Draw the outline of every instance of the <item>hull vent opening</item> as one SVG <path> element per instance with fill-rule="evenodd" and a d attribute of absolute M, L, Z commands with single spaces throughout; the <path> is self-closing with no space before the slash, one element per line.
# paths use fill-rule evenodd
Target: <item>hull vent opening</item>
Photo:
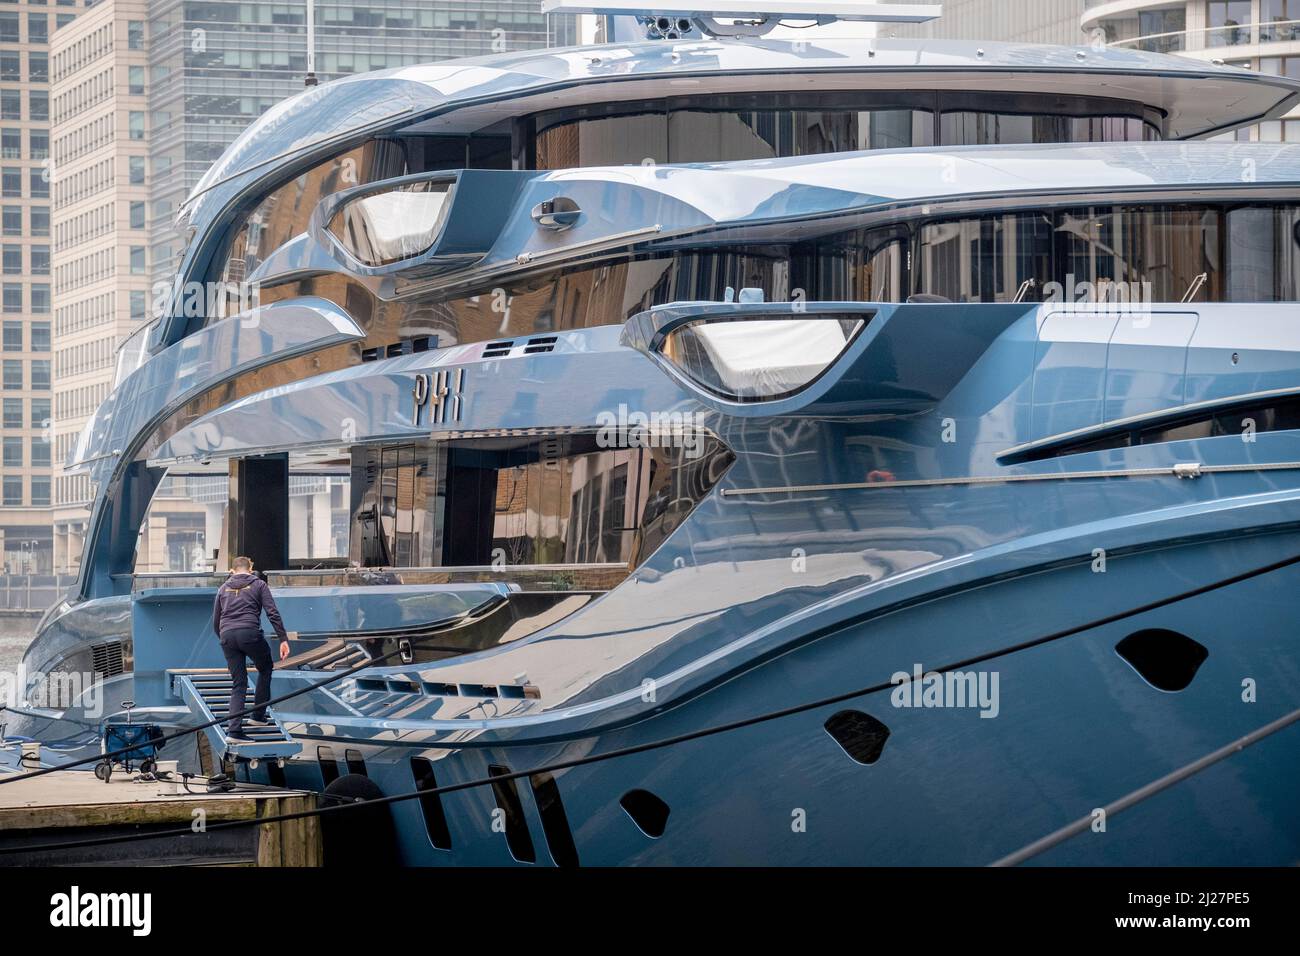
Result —
<path fill-rule="evenodd" d="M 620 800 L 620 805 L 640 830 L 648 836 L 656 839 L 662 836 L 665 831 L 670 809 L 664 801 L 654 794 L 646 790 L 638 789 L 627 792 Z"/>
<path fill-rule="evenodd" d="M 519 862 L 532 863 L 536 861 L 535 851 L 516 784 L 515 779 L 493 780 L 492 785 L 497 807 L 503 814 L 507 845 L 512 856 Z M 491 765 L 488 769 L 491 777 L 503 777 L 511 772 L 507 766 Z"/>
<path fill-rule="evenodd" d="M 401 856 L 393 816 L 386 803 L 375 806 L 350 808 L 346 813 L 324 814 L 320 821 L 325 867 L 344 869 L 349 873 L 372 872 L 372 867 L 398 866 Z M 328 785 L 322 797 L 322 805 L 326 807 L 343 804 L 367 803 L 382 798 L 384 794 L 377 784 L 367 777 L 346 773 Z"/>
<path fill-rule="evenodd" d="M 266 767 L 268 780 L 271 786 L 283 789 L 287 787 L 287 778 L 284 769 L 279 766 L 278 762 L 273 760 L 268 763 Z"/>
<path fill-rule="evenodd" d="M 345 750 L 345 761 L 349 773 L 364 776 L 368 776 L 364 759 L 360 751 L 350 748 Z"/>
<path fill-rule="evenodd" d="M 482 358 L 486 359 L 506 357 L 509 354 L 513 346 L 513 340 L 500 341 L 488 343 L 484 348 L 482 354 Z"/>
<path fill-rule="evenodd" d="M 852 760 L 860 764 L 873 765 L 880 757 L 890 733 L 889 728 L 879 720 L 861 711 L 845 710 L 832 715 L 823 726 L 827 732 Z"/>
<path fill-rule="evenodd" d="M 433 846 L 438 849 L 451 850 L 452 844 L 448 824 L 440 795 L 436 793 L 428 794 L 421 793 L 419 801 L 427 833 Z M 410 761 L 411 767 L 417 790 L 422 791 L 435 790 L 438 786 L 431 760 L 414 756 Z"/>
<path fill-rule="evenodd" d="M 571 829 L 563 805 L 559 789 L 554 777 L 548 773 L 532 774 L 529 779 L 542 822 L 543 830 L 552 858 L 557 866 L 563 868 L 578 867 L 579 860 Z"/>
<path fill-rule="evenodd" d="M 318 761 L 321 773 L 323 786 L 327 787 L 339 777 L 338 765 L 331 747 L 327 746 L 318 746 L 317 751 Z"/>
<path fill-rule="evenodd" d="M 1209 652 L 1204 646 L 1183 634 L 1168 629 L 1146 629 L 1127 636 L 1116 645 L 1116 652 L 1148 683 L 1160 690 L 1170 692 L 1181 691 L 1190 685 L 1200 667 L 1208 657 Z"/>

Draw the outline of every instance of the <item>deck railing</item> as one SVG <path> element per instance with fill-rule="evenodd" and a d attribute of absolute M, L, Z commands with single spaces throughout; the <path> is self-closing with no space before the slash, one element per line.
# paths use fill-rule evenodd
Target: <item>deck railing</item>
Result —
<path fill-rule="evenodd" d="M 62 599 L 77 580 L 75 575 L 10 574 L 0 576 L 0 612 L 21 613 L 42 613 Z"/>
<path fill-rule="evenodd" d="M 1112 48 L 1138 49 L 1150 52 L 1177 52 L 1187 50 L 1187 39 L 1194 35 L 1202 35 L 1207 39 L 1203 49 L 1216 50 L 1259 43 L 1284 42 L 1300 39 L 1300 20 L 1268 21 L 1201 28 L 1197 30 L 1182 30 L 1153 34 L 1113 41 L 1106 45 Z"/>

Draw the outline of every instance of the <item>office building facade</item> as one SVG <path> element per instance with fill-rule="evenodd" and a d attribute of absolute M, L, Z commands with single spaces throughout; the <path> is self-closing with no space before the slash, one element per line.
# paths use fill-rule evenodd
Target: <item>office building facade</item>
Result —
<path fill-rule="evenodd" d="M 50 510 L 52 499 L 52 266 L 50 41 L 59 29 L 66 29 L 84 8 L 71 0 L 43 2 L 0 2 L 0 272 L 2 340 L 0 367 L 0 574 L 45 574 L 53 567 Z"/>
<path fill-rule="evenodd" d="M 149 147 L 146 137 L 149 94 L 145 40 L 146 0 L 111 0 L 94 5 L 56 36 L 51 49 L 53 272 L 53 444 L 54 450 L 53 565 L 61 573 L 75 567 L 91 489 L 85 476 L 64 474 L 62 464 L 90 414 L 110 392 L 119 343 L 146 317 L 150 279 L 147 270 L 149 200 L 147 178 Z"/>
<path fill-rule="evenodd" d="M 926 24 L 881 26 L 880 36 L 915 37 L 1076 45 L 1087 41 L 1080 28 L 1080 21 L 1085 9 L 1084 0 L 942 0 L 943 17 Z"/>

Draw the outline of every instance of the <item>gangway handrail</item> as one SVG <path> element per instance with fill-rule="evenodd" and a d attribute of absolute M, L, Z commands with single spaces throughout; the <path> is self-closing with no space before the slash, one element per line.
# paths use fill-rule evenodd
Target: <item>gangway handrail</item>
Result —
<path fill-rule="evenodd" d="M 410 655 L 411 649 L 422 646 L 417 642 L 403 641 L 396 649 L 293 691 L 266 701 L 266 708 L 303 695 L 382 663 L 394 657 Z M 0 785 L 21 781 L 122 756 L 136 748 L 128 747 L 21 773 L 0 776 Z M 496 610 L 509 599 L 500 593 L 491 595 L 475 607 L 446 619 L 448 626 L 435 629 L 433 633 L 442 634 L 463 629 L 477 623 L 480 618 Z M 154 741 L 159 746 L 229 721 L 223 717 L 165 735 Z"/>

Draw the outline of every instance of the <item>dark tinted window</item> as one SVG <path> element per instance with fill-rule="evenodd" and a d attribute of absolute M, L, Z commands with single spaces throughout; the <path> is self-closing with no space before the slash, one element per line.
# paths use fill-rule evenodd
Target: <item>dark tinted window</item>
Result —
<path fill-rule="evenodd" d="M 1076 442 L 1036 449 L 1006 458 L 1007 463 L 1017 463 L 1134 446 L 1228 436 L 1245 437 L 1264 432 L 1300 429 L 1300 397 L 1284 397 L 1173 418 L 1147 425 L 1140 424 Z"/>
<path fill-rule="evenodd" d="M 727 161 L 940 145 L 1013 144 L 1160 139 L 1158 127 L 1138 108 L 1115 100 L 989 93 L 978 96 L 949 92 L 942 95 L 923 93 L 877 94 L 828 92 L 815 97 L 751 95 L 629 104 L 621 108 L 545 114 L 535 117 L 534 168 L 549 169 L 601 165 Z M 785 99 L 789 105 L 772 107 L 772 99 Z"/>

